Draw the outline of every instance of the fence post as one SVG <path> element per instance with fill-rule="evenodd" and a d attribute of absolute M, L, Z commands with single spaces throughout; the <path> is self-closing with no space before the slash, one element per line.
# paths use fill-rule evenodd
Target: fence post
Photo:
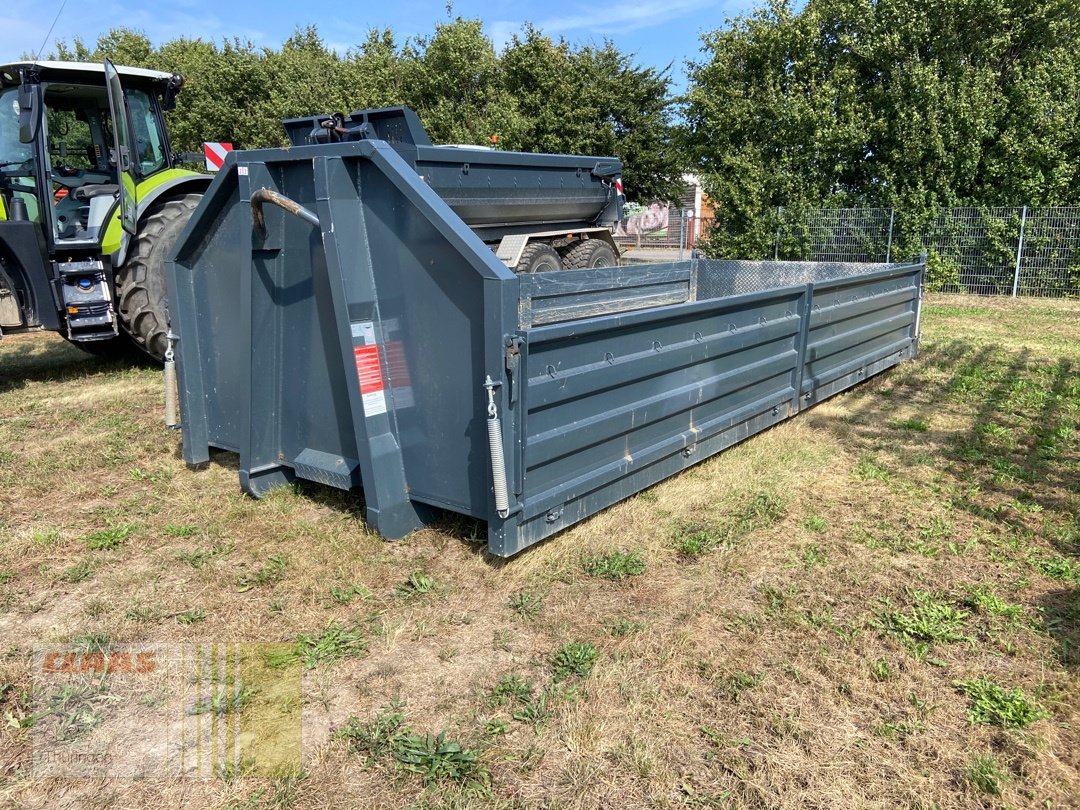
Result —
<path fill-rule="evenodd" d="M 895 209 L 890 207 L 889 233 L 888 231 L 887 251 L 885 261 L 886 263 L 890 263 L 891 259 L 891 249 L 893 237 L 893 232 Z"/>
<path fill-rule="evenodd" d="M 781 235 L 782 215 L 783 207 L 778 205 L 777 214 L 777 227 L 774 245 L 774 261 L 778 261 L 779 244 Z"/>
<path fill-rule="evenodd" d="M 683 261 L 685 248 L 686 244 L 687 230 L 686 212 L 680 208 L 680 231 L 679 254 L 679 262 Z"/>
<path fill-rule="evenodd" d="M 1020 227 L 1016 261 L 1014 275 L 1014 281 L 1012 293 L 1012 297 L 1017 298 L 1023 248 L 1026 222 L 1027 206 L 1025 205 L 1022 210 L 1022 217 Z"/>

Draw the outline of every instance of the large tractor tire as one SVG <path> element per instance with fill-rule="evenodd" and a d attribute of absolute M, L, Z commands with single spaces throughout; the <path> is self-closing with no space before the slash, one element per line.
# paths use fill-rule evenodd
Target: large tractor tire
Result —
<path fill-rule="evenodd" d="M 116 274 L 121 325 L 138 347 L 158 361 L 163 361 L 167 347 L 168 316 L 165 260 L 201 198 L 202 194 L 186 194 L 155 205 L 141 221 L 138 234 L 131 243 L 126 259 Z"/>
<path fill-rule="evenodd" d="M 562 258 L 564 266 L 568 269 L 581 269 L 599 267 L 615 267 L 618 263 L 616 253 L 609 243 L 600 239 L 585 239 L 574 244 L 563 253 Z"/>
<path fill-rule="evenodd" d="M 553 247 L 541 242 L 532 242 L 525 247 L 514 270 L 519 273 L 530 273 L 555 271 L 563 269 L 559 254 Z"/>

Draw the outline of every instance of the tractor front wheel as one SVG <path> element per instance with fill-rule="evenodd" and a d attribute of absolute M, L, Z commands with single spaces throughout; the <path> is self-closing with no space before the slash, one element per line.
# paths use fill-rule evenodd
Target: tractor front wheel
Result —
<path fill-rule="evenodd" d="M 133 238 L 126 259 L 116 274 L 121 325 L 137 346 L 156 360 L 163 361 L 167 347 L 168 316 L 165 260 L 201 198 L 201 194 L 186 194 L 155 205 L 141 222 L 137 236 Z"/>

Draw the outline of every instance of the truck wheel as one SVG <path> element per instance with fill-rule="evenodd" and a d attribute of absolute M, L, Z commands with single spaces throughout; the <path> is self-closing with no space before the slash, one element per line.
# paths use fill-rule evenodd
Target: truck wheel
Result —
<path fill-rule="evenodd" d="M 615 252 L 608 243 L 600 239 L 587 239 L 579 242 L 568 249 L 563 255 L 563 261 L 566 269 L 580 269 L 598 267 L 615 267 L 618 263 Z"/>
<path fill-rule="evenodd" d="M 138 347 L 158 361 L 163 361 L 167 345 L 166 336 L 168 327 L 167 286 L 164 263 L 174 244 L 201 199 L 202 194 L 187 194 L 155 205 L 141 222 L 138 234 L 133 240 L 124 263 L 117 271 L 116 277 L 121 325 Z"/>
<path fill-rule="evenodd" d="M 557 271 L 564 268 L 557 251 L 549 245 L 539 242 L 533 242 L 524 249 L 518 262 L 514 269 L 517 273 L 531 273 Z"/>

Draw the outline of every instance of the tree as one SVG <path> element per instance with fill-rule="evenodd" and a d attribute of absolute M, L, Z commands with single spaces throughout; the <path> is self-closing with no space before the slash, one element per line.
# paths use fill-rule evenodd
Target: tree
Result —
<path fill-rule="evenodd" d="M 169 115 L 171 138 L 176 149 L 194 151 L 205 140 L 228 140 L 245 149 L 285 144 L 281 119 L 403 104 L 415 109 L 434 143 L 470 143 L 524 151 L 616 155 L 624 161 L 624 188 L 639 199 L 673 197 L 683 168 L 672 137 L 669 72 L 641 66 L 611 43 L 579 47 L 551 39 L 529 25 L 499 54 L 484 32 L 481 20 L 457 18 L 436 24 L 433 35 L 397 41 L 391 31 L 372 29 L 363 42 L 343 55 L 328 49 L 314 26 L 299 29 L 277 49 L 256 47 L 248 41 L 178 38 L 156 48 L 140 33 L 118 28 L 99 38 L 93 50 L 76 38 L 72 46 L 58 44 L 59 58 L 96 61 L 107 55 L 117 63 L 180 72 L 188 79 L 179 104 Z"/>
<path fill-rule="evenodd" d="M 575 50 L 564 40 L 554 41 L 529 25 L 521 36 L 514 36 L 502 55 L 503 81 L 517 108 L 516 128 L 508 132 L 502 144 L 509 149 L 619 156 L 624 164 L 624 186 L 629 196 L 639 199 L 671 199 L 677 197 L 683 161 L 672 140 L 670 81 L 668 72 L 635 65 L 632 55 L 622 53 L 609 41 L 601 47 L 585 46 Z"/>
<path fill-rule="evenodd" d="M 718 207 L 718 226 L 710 247 L 721 255 L 763 255 L 771 244 L 775 207 L 860 204 L 896 207 L 901 212 L 901 237 L 911 246 L 937 207 L 1072 203 L 1079 198 L 1080 53 L 1075 47 L 1080 21 L 1070 0 L 813 0 L 796 14 L 786 0 L 775 0 L 768 6 L 702 38 L 704 58 L 691 64 L 682 143 Z"/>

